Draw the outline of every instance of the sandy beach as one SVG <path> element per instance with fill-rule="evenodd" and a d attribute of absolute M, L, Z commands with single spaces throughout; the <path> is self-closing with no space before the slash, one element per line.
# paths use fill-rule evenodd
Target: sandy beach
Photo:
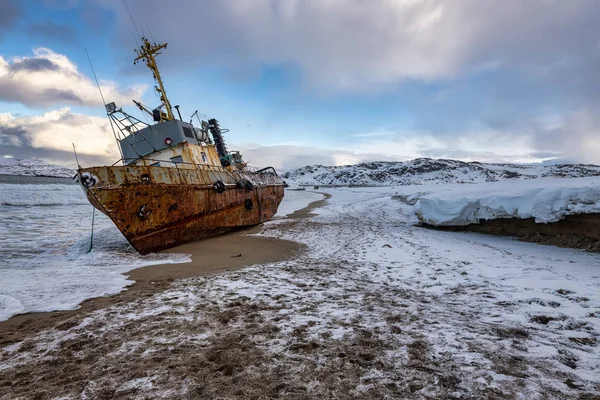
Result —
<path fill-rule="evenodd" d="M 114 304 L 124 303 L 143 296 L 166 289 L 173 280 L 207 275 L 240 268 L 250 265 L 280 261 L 295 257 L 298 253 L 305 250 L 305 246 L 299 243 L 275 238 L 251 236 L 261 230 L 260 226 L 187 244 L 165 251 L 165 252 L 190 254 L 192 259 L 191 263 L 153 265 L 134 269 L 125 275 L 135 282 L 118 294 L 111 296 L 92 298 L 81 303 L 79 308 L 75 310 L 31 313 L 17 315 L 5 321 L 0 321 L 0 346 L 22 340 L 33 333 L 59 325 L 66 319 L 81 318 L 93 311 L 108 307 Z M 326 199 L 313 202 L 303 209 L 294 212 L 286 218 L 293 220 L 309 216 L 312 210 L 323 203 Z"/>
<path fill-rule="evenodd" d="M 192 253 L 192 263 L 143 268 L 129 273 L 137 282 L 118 295 L 86 301 L 77 311 L 22 315 L 0 324 L 0 399 L 153 399 L 164 398 L 201 399 L 333 398 L 464 399 L 597 399 L 600 391 L 598 345 L 600 302 L 597 293 L 599 255 L 471 233 L 441 232 L 416 227 L 389 193 L 381 189 L 349 188 L 325 190 L 329 197 L 283 219 L 274 220 L 252 230 L 196 243 L 172 251 Z"/>

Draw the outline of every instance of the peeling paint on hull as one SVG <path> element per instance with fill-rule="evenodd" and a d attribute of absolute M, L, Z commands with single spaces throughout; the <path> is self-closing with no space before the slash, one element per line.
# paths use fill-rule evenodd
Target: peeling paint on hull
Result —
<path fill-rule="evenodd" d="M 90 202 L 111 219 L 135 249 L 143 255 L 246 227 L 259 224 L 273 217 L 284 195 L 283 181 L 275 174 L 263 174 L 235 172 L 216 168 L 208 170 L 187 170 L 163 167 L 133 166 L 113 167 L 96 167 L 79 170 L 80 174 L 88 172 L 97 177 L 97 183 L 84 189 Z M 218 179 L 228 188 L 223 193 L 217 192 L 213 186 Z M 253 185 L 240 187 L 239 181 L 251 181 Z"/>

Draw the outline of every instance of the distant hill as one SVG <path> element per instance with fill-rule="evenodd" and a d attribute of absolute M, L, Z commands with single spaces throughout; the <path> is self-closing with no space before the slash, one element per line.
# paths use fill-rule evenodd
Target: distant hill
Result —
<path fill-rule="evenodd" d="M 41 160 L 35 159 L 24 160 L 11 158 L 0 158 L 0 174 L 10 175 L 31 176 L 63 177 L 69 178 L 75 176 L 75 170 L 61 166 L 49 164 Z"/>
<path fill-rule="evenodd" d="M 298 184 L 377 186 L 406 185 L 415 185 L 433 183 L 468 183 L 491 182 L 513 179 L 531 179 L 545 177 L 579 177 L 600 176 L 600 166 L 587 164 L 569 164 L 547 165 L 517 164 L 499 164 L 475 162 L 464 162 L 455 160 L 420 158 L 403 162 L 373 162 L 342 166 L 325 166 L 319 165 L 302 167 L 285 173 L 282 177 Z"/>

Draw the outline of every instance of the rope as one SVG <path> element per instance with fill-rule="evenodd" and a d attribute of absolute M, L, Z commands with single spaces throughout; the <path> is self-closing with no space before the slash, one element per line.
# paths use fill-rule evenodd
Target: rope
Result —
<path fill-rule="evenodd" d="M 96 208 L 93 206 L 92 224 L 91 228 L 91 232 L 90 247 L 88 251 L 88 253 L 91 252 L 91 251 L 93 247 L 93 231 L 94 227 L 95 211 Z"/>

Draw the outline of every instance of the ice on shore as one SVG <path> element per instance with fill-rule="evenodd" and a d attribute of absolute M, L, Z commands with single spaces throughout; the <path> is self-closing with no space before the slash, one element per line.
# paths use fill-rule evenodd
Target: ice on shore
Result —
<path fill-rule="evenodd" d="M 421 222 L 437 226 L 461 226 L 479 223 L 479 219 L 519 218 L 523 219 L 534 218 L 537 223 L 549 223 L 559 221 L 567 215 L 586 213 L 600 213 L 600 178 L 592 178 L 543 179 L 475 184 L 477 185 L 463 184 L 429 185 L 401 187 L 395 197 L 414 207 L 413 211 Z"/>
<path fill-rule="evenodd" d="M 284 198 L 279 206 L 276 214 L 275 215 L 279 217 L 283 217 L 291 214 L 296 211 L 307 207 L 311 203 L 322 199 L 325 197 L 322 194 L 306 191 L 285 190 Z"/>

